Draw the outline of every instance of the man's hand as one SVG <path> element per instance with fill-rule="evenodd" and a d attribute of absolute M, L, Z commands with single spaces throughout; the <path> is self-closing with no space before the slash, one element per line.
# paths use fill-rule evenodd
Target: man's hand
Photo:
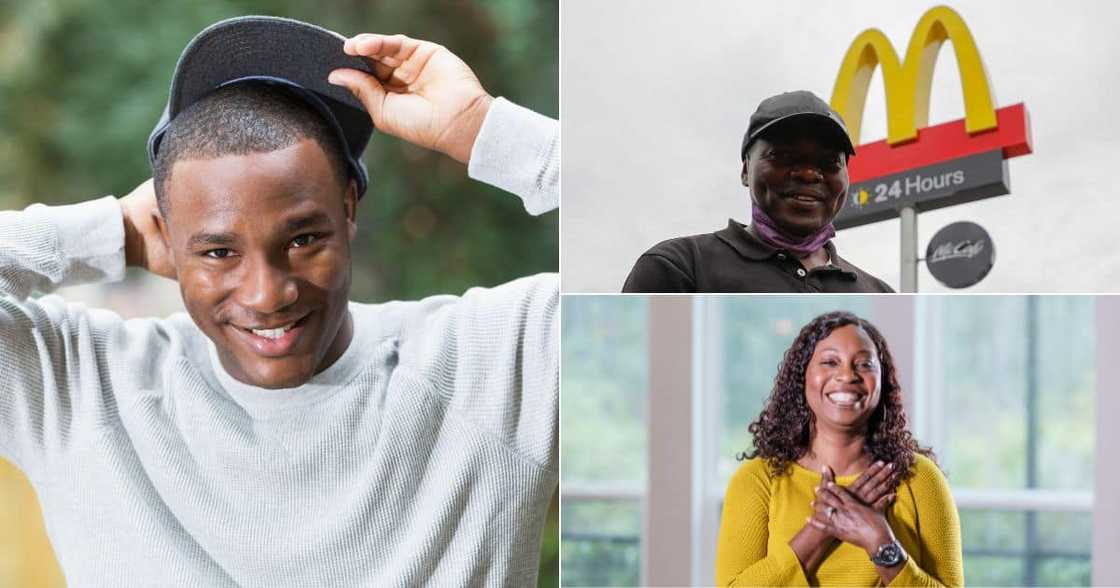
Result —
<path fill-rule="evenodd" d="M 171 254 L 164 242 L 156 219 L 160 216 L 155 193 L 153 180 L 149 179 L 140 185 L 128 195 L 119 200 L 124 220 L 126 265 L 142 267 L 155 274 L 175 280 L 176 273 Z"/>
<path fill-rule="evenodd" d="M 361 34 L 345 41 L 344 52 L 350 55 L 365 57 L 371 61 L 376 77 L 350 68 L 334 70 L 329 77 L 330 83 L 345 87 L 359 99 L 370 114 L 376 128 L 382 132 L 398 137 L 416 145 L 444 153 L 463 163 L 467 163 L 476 138 L 493 98 L 485 91 L 469 66 L 447 49 L 437 44 L 400 35 Z"/>

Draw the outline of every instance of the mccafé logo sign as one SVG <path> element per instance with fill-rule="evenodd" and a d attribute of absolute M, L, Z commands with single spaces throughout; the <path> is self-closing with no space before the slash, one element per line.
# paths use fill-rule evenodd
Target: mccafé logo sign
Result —
<path fill-rule="evenodd" d="M 831 105 L 844 118 L 857 154 L 849 163 L 850 195 L 834 224 L 840 229 L 893 218 L 904 205 L 925 211 L 1011 192 L 1005 159 L 1032 153 L 1028 113 L 1023 103 L 997 108 L 977 44 L 959 13 L 941 5 L 924 13 L 913 32 L 904 58 L 901 63 L 893 45 L 881 31 L 871 28 L 858 35 L 845 54 L 832 94 Z M 947 40 L 953 47 L 959 69 L 966 118 L 929 127 L 928 121 L 933 74 L 939 50 Z M 888 135 L 885 140 L 860 144 L 862 118 L 871 79 L 876 67 L 881 68 L 886 98 Z"/>

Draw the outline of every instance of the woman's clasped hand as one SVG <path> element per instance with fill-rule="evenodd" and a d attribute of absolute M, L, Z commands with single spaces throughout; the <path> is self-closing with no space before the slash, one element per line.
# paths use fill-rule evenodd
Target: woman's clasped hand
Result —
<path fill-rule="evenodd" d="M 812 526 L 840 540 L 860 547 L 872 553 L 881 545 L 895 540 L 886 516 L 886 511 L 895 499 L 894 489 L 897 482 L 893 464 L 877 461 L 869 468 L 848 488 L 836 484 L 832 470 L 827 465 L 821 468 L 822 477 L 821 484 L 815 488 L 816 497 L 811 503 L 815 513 L 806 520 Z"/>

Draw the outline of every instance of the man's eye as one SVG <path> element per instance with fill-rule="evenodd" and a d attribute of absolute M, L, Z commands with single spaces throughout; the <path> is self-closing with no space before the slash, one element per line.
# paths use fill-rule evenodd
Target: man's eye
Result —
<path fill-rule="evenodd" d="M 204 253 L 205 256 L 216 259 L 223 259 L 229 256 L 230 250 L 223 248 L 209 250 Z"/>
<path fill-rule="evenodd" d="M 305 247 L 309 245 L 313 242 L 318 239 L 318 236 L 313 234 L 305 234 L 296 237 L 291 242 L 294 247 Z"/>

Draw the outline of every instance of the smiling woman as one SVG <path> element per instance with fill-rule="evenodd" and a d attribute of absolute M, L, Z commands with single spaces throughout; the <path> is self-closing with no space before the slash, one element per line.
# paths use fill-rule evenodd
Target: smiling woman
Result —
<path fill-rule="evenodd" d="M 754 449 L 742 455 L 746 461 L 732 478 L 725 497 L 716 564 L 718 585 L 960 585 L 963 581 L 959 521 L 955 505 L 931 451 L 918 445 L 907 428 L 900 387 L 886 341 L 874 326 L 848 312 L 834 312 L 817 317 L 803 328 L 784 356 L 772 392 L 759 418 L 748 427 L 754 438 Z"/>

